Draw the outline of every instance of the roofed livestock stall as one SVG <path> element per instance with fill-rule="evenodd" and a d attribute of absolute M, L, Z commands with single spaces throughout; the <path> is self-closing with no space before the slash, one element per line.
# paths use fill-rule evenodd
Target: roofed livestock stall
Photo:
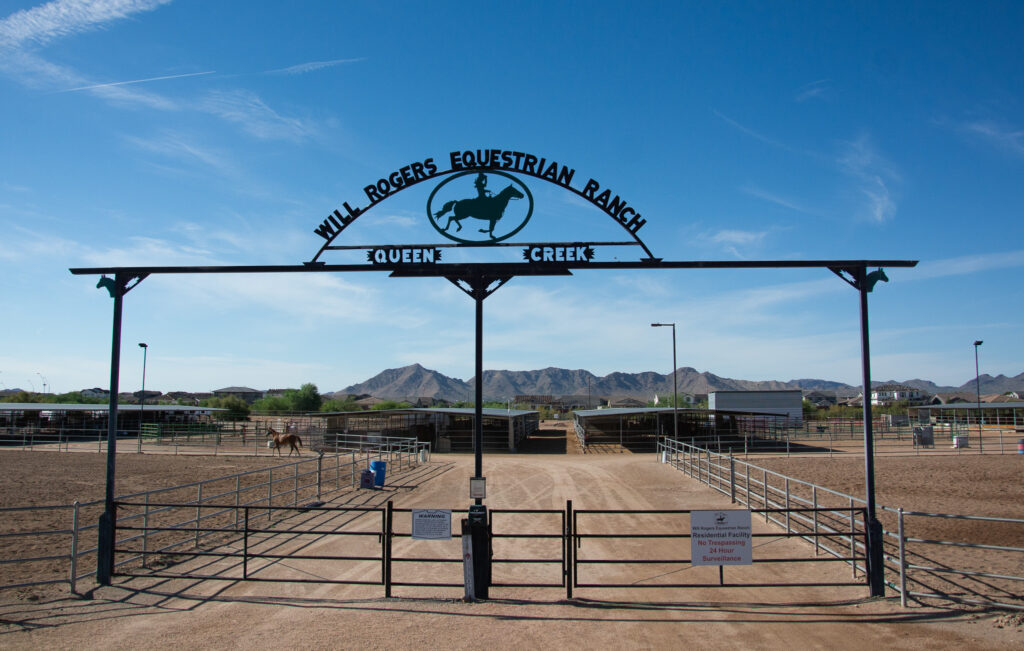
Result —
<path fill-rule="evenodd" d="M 473 452 L 474 408 L 407 408 L 402 409 L 325 413 L 325 446 L 345 447 L 346 435 L 387 438 L 402 438 L 413 437 L 422 442 L 429 442 L 435 452 Z M 539 428 L 539 413 L 535 411 L 484 408 L 483 413 L 483 449 L 487 451 L 516 451 L 520 443 Z"/>
<path fill-rule="evenodd" d="M 574 425 L 578 441 L 585 452 L 600 450 L 623 449 L 637 452 L 656 451 L 658 438 L 678 436 L 679 440 L 702 447 L 719 450 L 734 448 L 754 447 L 761 441 L 774 440 L 794 423 L 783 415 L 740 411 L 703 409 L 678 409 L 660 407 L 656 408 L 583 410 L 574 412 Z M 677 416 L 677 423 L 673 425 L 673 414 Z"/>

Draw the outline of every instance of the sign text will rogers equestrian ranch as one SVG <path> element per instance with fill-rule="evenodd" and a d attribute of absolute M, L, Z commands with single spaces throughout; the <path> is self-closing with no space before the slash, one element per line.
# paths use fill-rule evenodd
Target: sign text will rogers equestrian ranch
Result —
<path fill-rule="evenodd" d="M 581 184 L 576 177 L 576 169 L 551 159 L 520 151 L 497 149 L 475 149 L 450 152 L 447 157 L 450 168 L 441 170 L 433 157 L 409 163 L 364 186 L 363 190 L 367 203 L 343 201 L 341 208 L 334 210 L 313 231 L 329 242 L 361 215 L 378 203 L 399 191 L 441 175 L 477 170 L 499 170 L 513 172 L 547 181 L 568 190 L 581 197 L 614 219 L 633 236 L 646 224 L 646 220 L 631 204 L 610 188 L 591 177 Z"/>

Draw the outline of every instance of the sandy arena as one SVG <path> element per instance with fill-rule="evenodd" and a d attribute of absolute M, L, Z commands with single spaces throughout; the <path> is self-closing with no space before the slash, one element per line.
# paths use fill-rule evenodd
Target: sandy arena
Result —
<path fill-rule="evenodd" d="M 4 648 L 273 648 L 402 648 L 437 646 L 453 648 L 589 647 L 612 648 L 940 648 L 1010 648 L 1024 645 L 1020 616 L 965 607 L 901 607 L 897 598 L 869 599 L 866 586 L 806 588 L 577 589 L 568 601 L 564 589 L 492 588 L 489 601 L 463 604 L 458 589 L 396 587 L 388 600 L 380 586 L 315 585 L 140 579 L 115 579 L 115 586 L 93 589 L 86 599 L 70 595 L 65 586 L 0 591 L 0 645 Z M 561 429 L 544 431 L 546 454 L 485 455 L 489 508 L 563 508 L 569 498 L 577 509 L 730 509 L 729 500 L 647 454 L 578 454 Z M 1020 472 L 1024 459 L 1013 455 L 960 457 L 945 455 L 923 459 L 878 459 L 879 503 L 911 509 L 1022 517 Z M 102 497 L 105 457 L 99 454 L 2 450 L 5 481 L 2 506 L 65 503 Z M 371 493 L 354 491 L 333 497 L 332 503 L 393 503 L 400 508 L 465 508 L 472 456 L 434 454 L 428 464 L 390 475 L 385 489 Z M 119 454 L 118 494 L 184 483 L 278 463 L 272 458 L 188 457 Z M 848 452 L 813 460 L 789 457 L 751 458 L 751 462 L 857 495 L 863 494 L 863 460 Z M 849 567 L 838 562 L 726 567 L 726 576 L 749 582 L 851 581 Z M 755 555 L 807 557 L 807 542 L 770 537 L 755 539 Z M 703 582 L 718 577 L 714 567 L 675 567 L 678 582 Z M 677 542 L 643 541 L 643 551 L 661 558 L 678 557 Z M 587 540 L 587 552 L 613 557 L 623 552 L 602 541 Z M 754 533 L 777 532 L 755 518 Z M 525 541 L 515 555 L 529 555 L 533 542 Z"/>

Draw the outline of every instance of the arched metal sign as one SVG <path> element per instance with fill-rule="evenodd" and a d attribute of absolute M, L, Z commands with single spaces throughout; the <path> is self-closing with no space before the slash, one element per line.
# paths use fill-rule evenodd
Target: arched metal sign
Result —
<path fill-rule="evenodd" d="M 497 244 L 515 235 L 526 225 L 533 213 L 533 195 L 519 176 L 525 176 L 551 183 L 580 197 L 606 214 L 628 233 L 634 245 L 640 246 L 649 260 L 657 260 L 638 234 L 647 221 L 632 204 L 608 187 L 590 177 L 583 181 L 574 168 L 545 157 L 519 151 L 499 149 L 475 149 L 450 152 L 445 159 L 448 167 L 440 168 L 436 158 L 430 157 L 407 164 L 363 187 L 363 199 L 344 202 L 312 230 L 325 241 L 307 265 L 322 264 L 321 258 L 326 251 L 354 248 L 333 244 L 340 234 L 359 218 L 382 201 L 416 185 L 432 182 L 436 183 L 427 202 L 427 218 L 438 233 L 462 246 L 485 246 Z M 576 243 L 568 249 L 564 244 L 553 244 L 546 260 L 543 249 L 538 253 L 524 250 L 524 259 L 530 261 L 553 261 L 555 256 L 571 256 L 574 262 L 585 251 L 581 261 L 593 260 L 595 244 L 620 245 L 624 242 Z M 401 247 L 389 244 L 367 247 L 369 261 L 380 263 L 403 263 Z M 406 262 L 429 263 L 440 261 L 440 252 L 434 247 L 417 247 L 407 257 Z M 463 224 L 464 219 L 478 220 Z M 445 176 L 450 178 L 435 182 Z"/>

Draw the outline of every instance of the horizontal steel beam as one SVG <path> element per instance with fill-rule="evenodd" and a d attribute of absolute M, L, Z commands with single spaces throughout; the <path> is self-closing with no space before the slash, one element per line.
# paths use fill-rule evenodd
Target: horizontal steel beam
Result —
<path fill-rule="evenodd" d="M 147 267 L 110 267 L 70 268 L 73 275 L 122 274 L 137 276 L 144 274 L 209 274 L 339 272 L 389 272 L 393 275 L 406 277 L 491 276 L 570 275 L 573 270 L 639 269 L 742 269 L 765 268 L 838 268 L 842 269 L 912 267 L 917 265 L 917 260 L 727 260 L 668 261 L 659 259 L 648 259 L 639 261 L 510 263 L 372 264 L 335 265 L 323 263 L 288 265 L 165 266 Z"/>

